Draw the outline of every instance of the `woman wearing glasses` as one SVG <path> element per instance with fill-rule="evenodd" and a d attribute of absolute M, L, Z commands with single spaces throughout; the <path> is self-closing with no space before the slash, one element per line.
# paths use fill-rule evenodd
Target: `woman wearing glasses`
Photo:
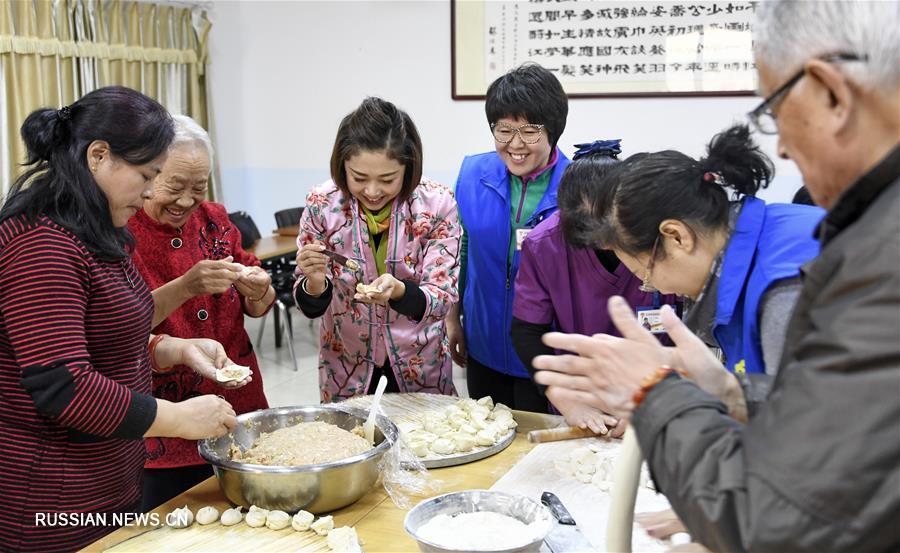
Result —
<path fill-rule="evenodd" d="M 448 187 L 422 177 L 422 145 L 416 128 L 409 116 L 391 103 L 377 98 L 368 98 L 340 123 L 331 158 L 331 180 L 309 193 L 299 227 L 297 261 L 299 278 L 295 287 L 295 299 L 302 312 L 310 318 L 321 317 L 319 369 L 322 402 L 327 402 L 373 392 L 381 375 L 388 377 L 388 391 L 455 394 L 444 316 L 458 298 L 456 287 L 460 232 L 456 203 Z"/>
<path fill-rule="evenodd" d="M 495 80 L 488 88 L 485 109 L 496 151 L 469 156 L 464 160 L 457 180 L 456 191 L 464 231 L 461 249 L 462 269 L 460 279 L 461 305 L 452 310 L 447 322 L 452 356 L 457 363 L 467 368 L 467 380 L 470 397 L 488 396 L 517 409 L 546 412 L 548 405 L 517 355 L 510 337 L 514 288 L 522 242 L 533 227 L 557 210 L 556 190 L 569 161 L 556 146 L 565 127 L 568 110 L 567 97 L 556 77 L 538 64 L 526 64 Z"/>
<path fill-rule="evenodd" d="M 817 207 L 786 204 L 767 204 L 755 196 L 759 189 L 767 186 L 773 174 L 772 162 L 753 144 L 747 126 L 735 126 L 712 138 L 706 157 L 699 161 L 674 150 L 633 156 L 624 162 L 617 178 L 607 182 L 611 188 L 598 194 L 593 206 L 593 242 L 612 251 L 647 286 L 686 297 L 686 325 L 709 345 L 722 348 L 728 368 L 742 381 L 748 408 L 764 400 L 781 355 L 787 323 L 800 292 L 799 267 L 818 253 L 818 244 L 812 234 L 825 212 Z M 730 199 L 727 189 L 734 190 L 736 200 Z"/>

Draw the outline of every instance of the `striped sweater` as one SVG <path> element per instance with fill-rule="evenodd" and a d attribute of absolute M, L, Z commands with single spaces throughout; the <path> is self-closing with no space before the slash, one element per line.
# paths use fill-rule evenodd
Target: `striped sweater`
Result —
<path fill-rule="evenodd" d="M 153 310 L 152 295 L 129 259 L 111 262 L 98 260 L 72 233 L 44 217 L 31 224 L 16 216 L 0 224 L 0 468 L 0 549 L 16 551 L 71 551 L 88 544 L 115 528 L 95 525 L 43 526 L 40 513 L 110 513 L 128 510 L 140 500 L 140 479 L 145 453 L 141 438 L 156 416 L 156 404 L 150 393 L 150 375 L 147 342 Z"/>

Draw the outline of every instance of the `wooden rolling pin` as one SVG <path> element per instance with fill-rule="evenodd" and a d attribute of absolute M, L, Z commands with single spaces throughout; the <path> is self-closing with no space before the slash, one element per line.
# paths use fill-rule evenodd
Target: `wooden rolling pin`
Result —
<path fill-rule="evenodd" d="M 578 427 L 566 426 L 562 427 L 530 431 L 527 435 L 528 441 L 532 443 L 540 443 L 592 437 L 608 438 L 608 435 L 602 435 L 594 433 L 590 428 L 584 429 Z"/>

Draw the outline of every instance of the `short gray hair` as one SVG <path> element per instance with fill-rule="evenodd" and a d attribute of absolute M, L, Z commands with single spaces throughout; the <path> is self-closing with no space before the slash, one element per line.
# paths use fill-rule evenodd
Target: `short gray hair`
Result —
<path fill-rule="evenodd" d="M 213 156 L 214 152 L 209 134 L 195 120 L 188 116 L 180 115 L 172 115 L 175 132 L 174 137 L 169 149 L 173 150 L 182 145 L 191 143 L 202 145 L 206 150 L 209 158 L 210 166 L 212 168 Z"/>
<path fill-rule="evenodd" d="M 897 91 L 900 80 L 900 2 L 892 0 L 768 0 L 759 4 L 754 32 L 755 49 L 757 57 L 776 77 L 787 78 L 789 73 L 798 70 L 805 61 L 818 56 L 838 54 L 851 54 L 867 58 L 863 63 L 852 62 L 840 64 L 843 72 L 862 87 L 889 92 Z"/>

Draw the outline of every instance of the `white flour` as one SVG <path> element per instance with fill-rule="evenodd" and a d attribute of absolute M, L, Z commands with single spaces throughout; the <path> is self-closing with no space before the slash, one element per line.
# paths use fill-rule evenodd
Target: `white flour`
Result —
<path fill-rule="evenodd" d="M 476 512 L 472 513 L 462 513 L 454 516 L 438 515 L 420 527 L 417 533 L 419 537 L 446 549 L 476 551 L 488 551 L 520 547 L 532 542 L 541 537 L 546 526 L 536 523 L 527 525 L 512 517 L 492 512 Z"/>

